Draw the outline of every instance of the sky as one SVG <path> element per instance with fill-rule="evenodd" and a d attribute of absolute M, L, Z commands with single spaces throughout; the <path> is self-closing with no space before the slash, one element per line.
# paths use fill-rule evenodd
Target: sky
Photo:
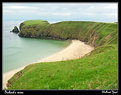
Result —
<path fill-rule="evenodd" d="M 3 14 L 3 20 L 25 20 L 46 20 L 51 22 L 60 21 L 88 21 L 105 22 L 117 22 L 118 20 L 118 3 L 83 3 L 79 2 L 81 3 L 4 3 L 2 4 Z"/>

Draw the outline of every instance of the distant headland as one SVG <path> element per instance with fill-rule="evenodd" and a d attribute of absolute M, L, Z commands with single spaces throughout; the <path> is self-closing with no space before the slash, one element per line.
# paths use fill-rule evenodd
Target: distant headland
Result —
<path fill-rule="evenodd" d="M 82 41 L 92 46 L 96 47 L 102 45 L 106 43 L 116 43 L 117 41 L 117 23 L 106 23 L 100 22 L 82 21 L 64 21 L 52 24 L 48 23 L 48 21 L 42 20 L 27 20 L 29 21 L 25 21 L 20 24 L 19 29 L 15 26 L 12 32 L 19 33 L 18 35 L 21 37 L 32 38 L 41 38 L 52 39 L 65 40 L 69 39 L 73 40 L 74 39 Z M 18 31 L 19 30 L 21 31 Z"/>

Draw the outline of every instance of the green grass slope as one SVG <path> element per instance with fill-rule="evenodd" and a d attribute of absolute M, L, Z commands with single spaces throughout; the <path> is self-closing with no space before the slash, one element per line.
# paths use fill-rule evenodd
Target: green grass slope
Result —
<path fill-rule="evenodd" d="M 10 89 L 118 89 L 117 84 L 118 86 L 118 41 L 117 34 L 118 36 L 117 28 L 117 24 L 113 23 L 108 23 L 77 21 L 66 21 L 57 23 L 53 24 L 46 24 L 49 25 L 48 34 L 43 37 L 49 38 L 48 37 L 52 38 L 63 39 L 78 39 L 85 42 L 90 45 L 95 46 L 95 48 L 91 53 L 86 55 L 82 58 L 74 60 L 65 61 L 53 62 L 49 62 L 32 64 L 28 66 L 24 69 L 17 73 L 9 80 L 7 85 L 9 90 Z M 23 25 L 21 29 L 20 33 L 24 31 L 22 30 L 27 27 Z M 32 32 L 31 30 L 30 28 L 30 32 Z M 32 27 L 33 29 L 33 24 Z"/>
<path fill-rule="evenodd" d="M 81 21 L 65 21 L 57 23 L 51 25 L 51 31 L 49 35 L 53 37 L 56 37 L 64 39 L 76 39 L 86 42 L 91 45 L 94 46 L 98 46 L 102 45 L 106 43 L 116 43 L 117 41 L 116 42 L 117 36 L 117 24 L 113 23 L 105 23 L 97 22 Z"/>
<path fill-rule="evenodd" d="M 118 73 L 118 60 L 117 55 L 118 57 L 117 50 L 117 45 L 110 45 L 108 46 L 103 46 L 102 48 L 98 49 L 99 52 L 96 50 L 93 51 L 91 55 L 86 56 L 80 59 L 73 60 L 67 61 L 54 62 L 40 63 L 33 64 L 28 66 L 23 70 L 19 72 L 15 75 L 9 80 L 9 84 L 11 84 L 9 88 L 10 89 L 117 89 Z"/>

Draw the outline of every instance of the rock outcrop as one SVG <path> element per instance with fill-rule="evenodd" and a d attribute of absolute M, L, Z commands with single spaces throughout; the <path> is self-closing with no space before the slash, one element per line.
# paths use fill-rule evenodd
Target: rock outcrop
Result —
<path fill-rule="evenodd" d="M 16 25 L 13 30 L 9 32 L 17 33 L 15 34 L 19 33 L 19 31 Z"/>

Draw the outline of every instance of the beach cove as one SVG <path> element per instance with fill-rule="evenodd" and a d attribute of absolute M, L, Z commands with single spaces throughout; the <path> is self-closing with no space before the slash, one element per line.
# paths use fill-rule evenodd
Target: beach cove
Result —
<path fill-rule="evenodd" d="M 86 54 L 92 51 L 94 48 L 90 46 L 85 44 L 85 43 L 78 40 L 72 40 L 71 44 L 62 50 L 54 54 L 52 54 L 52 55 L 41 60 L 35 61 L 37 62 L 31 63 L 33 64 L 41 62 L 46 62 L 61 61 L 68 60 L 81 58 L 82 57 Z M 16 73 L 21 70 L 25 68 L 27 65 L 16 69 L 9 72 L 7 72 L 3 74 L 3 89 L 7 89 L 7 85 L 6 87 L 7 83 L 7 81 Z"/>

